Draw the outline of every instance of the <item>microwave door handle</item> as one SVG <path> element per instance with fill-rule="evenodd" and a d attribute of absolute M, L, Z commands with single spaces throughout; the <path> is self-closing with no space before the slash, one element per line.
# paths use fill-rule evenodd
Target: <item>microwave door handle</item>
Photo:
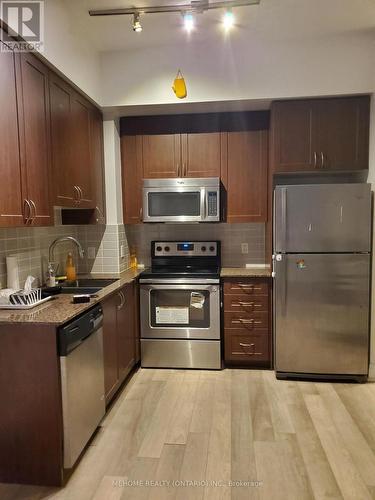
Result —
<path fill-rule="evenodd" d="M 201 188 L 201 220 L 204 221 L 207 215 L 207 210 L 206 197 L 207 195 L 206 190 L 205 188 Z"/>

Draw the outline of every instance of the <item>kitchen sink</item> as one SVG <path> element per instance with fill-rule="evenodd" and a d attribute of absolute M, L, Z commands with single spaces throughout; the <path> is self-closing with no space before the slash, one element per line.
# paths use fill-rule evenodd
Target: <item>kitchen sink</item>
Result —
<path fill-rule="evenodd" d="M 115 283 L 119 279 L 95 279 L 83 278 L 77 280 L 73 283 L 69 282 L 61 285 L 62 287 L 61 293 L 70 294 L 93 294 L 99 291 L 105 287 Z"/>

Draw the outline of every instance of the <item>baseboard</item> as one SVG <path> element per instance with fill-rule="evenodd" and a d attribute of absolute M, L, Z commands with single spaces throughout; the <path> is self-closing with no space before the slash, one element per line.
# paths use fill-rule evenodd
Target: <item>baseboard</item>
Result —
<path fill-rule="evenodd" d="M 371 363 L 370 362 L 369 371 L 369 380 L 374 381 L 375 381 L 375 362 Z"/>

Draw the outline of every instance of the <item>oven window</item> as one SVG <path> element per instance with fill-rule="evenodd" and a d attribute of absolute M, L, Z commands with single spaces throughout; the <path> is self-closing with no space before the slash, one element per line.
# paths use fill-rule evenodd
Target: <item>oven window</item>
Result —
<path fill-rule="evenodd" d="M 200 216 L 200 194 L 199 190 L 194 192 L 154 192 L 148 193 L 148 215 L 152 217 L 169 216 Z"/>
<path fill-rule="evenodd" d="M 193 288 L 189 290 L 151 290 L 150 295 L 151 326 L 155 328 L 159 327 L 184 328 L 210 328 L 209 290 L 194 290 Z"/>

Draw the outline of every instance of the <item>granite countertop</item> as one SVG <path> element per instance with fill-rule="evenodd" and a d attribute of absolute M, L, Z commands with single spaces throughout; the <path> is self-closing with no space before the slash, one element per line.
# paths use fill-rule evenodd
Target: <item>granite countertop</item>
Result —
<path fill-rule="evenodd" d="M 220 274 L 222 278 L 249 277 L 271 277 L 271 266 L 264 267 L 263 265 L 258 267 L 246 268 L 245 267 L 237 268 L 233 268 L 223 267 Z"/>
<path fill-rule="evenodd" d="M 54 297 L 49 301 L 33 309 L 23 311 L 19 310 L 0 310 L 0 324 L 19 323 L 47 324 L 59 326 L 67 322 L 93 306 L 112 294 L 125 285 L 132 282 L 139 276 L 143 269 L 130 269 L 118 275 L 108 274 L 90 275 L 91 278 L 106 278 L 119 279 L 116 282 L 104 288 L 95 294 L 97 297 L 92 298 L 89 303 L 72 304 L 72 294 L 60 294 Z"/>

